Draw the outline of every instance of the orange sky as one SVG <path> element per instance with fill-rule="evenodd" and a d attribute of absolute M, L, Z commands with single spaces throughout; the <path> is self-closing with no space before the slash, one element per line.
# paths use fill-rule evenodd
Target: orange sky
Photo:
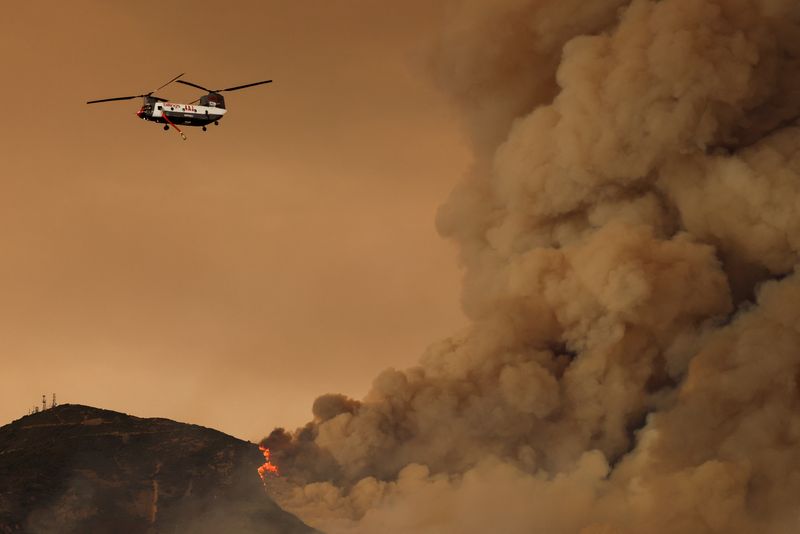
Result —
<path fill-rule="evenodd" d="M 275 425 L 297 426 L 309 418 L 311 402 L 318 394 L 335 391 L 361 397 L 381 368 L 412 365 L 428 344 L 452 333 L 466 322 L 459 309 L 460 276 L 453 247 L 436 235 L 433 221 L 436 209 L 470 161 L 454 112 L 425 71 L 427 52 L 442 15 L 435 2 L 416 0 L 393 5 L 369 0 L 200 2 L 186 0 L 122 2 L 34 0 L 5 7 L 0 38 L 3 89 L 2 172 L 0 176 L 0 358 L 0 425 L 21 416 L 45 393 L 57 392 L 59 400 L 211 426 L 246 439 L 258 439 Z M 139 100 L 86 106 L 85 100 L 145 93 L 184 70 L 188 81 L 216 87 L 274 78 L 271 85 L 229 94 L 226 120 L 206 133 L 187 127 L 188 142 L 134 116 Z M 201 92 L 176 84 L 158 93 L 177 101 L 193 101 Z"/>

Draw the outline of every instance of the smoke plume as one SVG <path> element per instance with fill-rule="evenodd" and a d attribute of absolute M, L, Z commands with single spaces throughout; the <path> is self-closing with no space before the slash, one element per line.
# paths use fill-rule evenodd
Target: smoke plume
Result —
<path fill-rule="evenodd" d="M 563 533 L 597 534 L 798 532 L 800 525 L 800 276 L 795 272 L 800 245 L 800 129 L 793 123 L 800 111 L 800 6 L 794 0 L 478 0 L 462 2 L 450 15 L 439 53 L 438 77 L 462 109 L 475 151 L 475 165 L 438 213 L 440 233 L 458 242 L 465 273 L 462 304 L 472 323 L 466 332 L 432 345 L 415 368 L 382 372 L 363 401 L 328 394 L 315 401 L 313 422 L 291 434 L 279 429 L 264 440 L 287 477 L 279 491 L 281 504 L 324 532 Z"/>

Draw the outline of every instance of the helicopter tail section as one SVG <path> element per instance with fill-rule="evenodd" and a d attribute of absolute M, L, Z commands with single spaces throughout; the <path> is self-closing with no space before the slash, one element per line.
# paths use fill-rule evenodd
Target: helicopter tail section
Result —
<path fill-rule="evenodd" d="M 226 109 L 225 100 L 221 94 L 213 92 L 203 96 L 199 100 L 200 106 L 212 107 L 222 109 Z"/>

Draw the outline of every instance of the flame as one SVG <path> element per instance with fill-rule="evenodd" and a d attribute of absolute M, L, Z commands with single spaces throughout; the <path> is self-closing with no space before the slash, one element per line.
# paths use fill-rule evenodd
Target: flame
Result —
<path fill-rule="evenodd" d="M 279 474 L 278 467 L 271 462 L 270 457 L 270 449 L 259 444 L 259 448 L 263 454 L 265 459 L 265 463 L 258 468 L 258 473 L 264 484 L 266 485 L 266 478 L 268 472 L 276 476 L 280 475 Z"/>

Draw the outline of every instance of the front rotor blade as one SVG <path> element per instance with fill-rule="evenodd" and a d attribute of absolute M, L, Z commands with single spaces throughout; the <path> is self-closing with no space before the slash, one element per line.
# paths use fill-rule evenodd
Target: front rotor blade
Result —
<path fill-rule="evenodd" d="M 153 91 L 151 93 L 157 92 L 178 79 L 179 78 L 185 74 L 186 73 L 182 73 L 180 74 L 164 84 Z"/>
<path fill-rule="evenodd" d="M 272 82 L 272 80 L 263 81 L 242 85 L 236 86 L 215 91 L 213 91 L 218 93 L 221 92 L 232 91 L 249 87 L 255 86 Z"/>
<path fill-rule="evenodd" d="M 124 100 L 127 100 L 141 97 L 147 95 L 136 95 L 134 96 L 119 97 L 88 101 L 87 100 L 87 104 L 99 103 L 104 102 Z"/>
<path fill-rule="evenodd" d="M 213 91 L 194 83 L 182 80 L 177 80 L 177 83 L 181 83 L 182 84 L 191 86 L 208 92 L 213 92 Z"/>

